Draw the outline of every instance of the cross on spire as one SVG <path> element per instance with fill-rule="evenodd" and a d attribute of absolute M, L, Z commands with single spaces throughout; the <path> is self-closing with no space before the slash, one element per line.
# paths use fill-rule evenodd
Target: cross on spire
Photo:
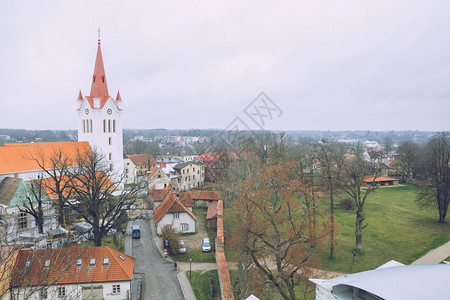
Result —
<path fill-rule="evenodd" d="M 98 28 L 98 42 L 100 43 L 101 38 L 100 37 L 101 30 L 102 29 Z"/>

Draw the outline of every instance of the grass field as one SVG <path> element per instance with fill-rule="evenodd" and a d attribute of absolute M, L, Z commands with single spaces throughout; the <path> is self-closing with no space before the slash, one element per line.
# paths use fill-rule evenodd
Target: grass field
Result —
<path fill-rule="evenodd" d="M 418 205 L 416 201 L 417 187 L 410 185 L 387 187 L 379 188 L 369 195 L 364 208 L 367 226 L 363 231 L 363 242 L 364 254 L 356 257 L 353 266 L 351 250 L 355 247 L 355 215 L 354 211 L 335 210 L 335 217 L 340 227 L 337 237 L 336 254 L 334 259 L 329 259 L 329 250 L 323 251 L 321 260 L 323 269 L 341 272 L 354 272 L 376 268 L 380 265 L 392 259 L 405 264 L 409 264 L 430 250 L 439 246 L 450 240 L 450 224 L 438 224 L 438 211 L 436 207 L 425 208 Z M 329 198 L 323 197 L 321 204 L 322 209 L 329 210 Z M 341 192 L 335 200 L 337 204 L 340 198 L 349 197 Z"/>
<path fill-rule="evenodd" d="M 221 299 L 221 295 L 219 282 L 217 270 L 211 270 L 204 273 L 194 272 L 193 270 L 191 278 L 190 277 L 189 272 L 186 272 L 186 276 L 187 276 L 190 282 L 195 295 L 197 300 Z M 214 297 L 211 293 L 210 282 L 211 277 L 213 284 L 213 289 Z"/>

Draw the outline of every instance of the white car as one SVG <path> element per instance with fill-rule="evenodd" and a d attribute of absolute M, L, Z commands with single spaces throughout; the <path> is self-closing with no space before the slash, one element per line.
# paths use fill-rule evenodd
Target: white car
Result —
<path fill-rule="evenodd" d="M 183 240 L 179 240 L 179 245 L 180 247 L 178 251 L 180 253 L 186 253 L 187 251 L 187 249 Z"/>
<path fill-rule="evenodd" d="M 203 238 L 202 243 L 202 252 L 210 252 L 211 250 L 211 246 L 209 238 Z"/>

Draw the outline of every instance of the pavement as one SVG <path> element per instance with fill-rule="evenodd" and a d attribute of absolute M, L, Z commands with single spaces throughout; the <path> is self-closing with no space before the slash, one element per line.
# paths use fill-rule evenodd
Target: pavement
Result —
<path fill-rule="evenodd" d="M 450 241 L 439 247 L 429 251 L 429 252 L 412 263 L 412 265 L 421 264 L 435 264 L 440 263 L 448 257 L 450 256 Z"/>
<path fill-rule="evenodd" d="M 132 256 L 136 258 L 135 273 L 143 275 L 143 299 L 180 299 L 183 297 L 188 300 L 194 300 L 196 299 L 191 286 L 184 270 L 179 268 L 177 272 L 173 270 L 173 259 L 163 257 L 163 247 L 161 241 L 157 235 L 153 216 L 153 211 L 148 210 L 148 221 L 140 220 L 128 223 L 128 233 L 131 233 L 131 225 L 138 223 L 141 225 L 141 238 L 132 240 L 131 234 L 126 236 L 125 245 L 125 254 Z M 180 285 L 175 289 L 171 286 L 172 278 Z M 145 229 L 149 229 L 146 234 Z"/>

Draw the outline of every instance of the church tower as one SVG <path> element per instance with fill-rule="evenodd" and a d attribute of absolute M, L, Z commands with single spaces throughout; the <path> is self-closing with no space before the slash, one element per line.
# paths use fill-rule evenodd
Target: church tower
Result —
<path fill-rule="evenodd" d="M 104 161 L 109 163 L 110 169 L 119 179 L 123 174 L 123 139 L 121 115 L 122 111 L 121 107 L 122 101 L 119 90 L 115 100 L 109 95 L 103 62 L 99 36 L 97 52 L 92 81 L 90 95 L 83 97 L 80 89 L 77 100 L 78 106 L 77 112 L 79 117 L 78 122 L 78 141 L 87 141 L 92 149 L 103 155 Z"/>

